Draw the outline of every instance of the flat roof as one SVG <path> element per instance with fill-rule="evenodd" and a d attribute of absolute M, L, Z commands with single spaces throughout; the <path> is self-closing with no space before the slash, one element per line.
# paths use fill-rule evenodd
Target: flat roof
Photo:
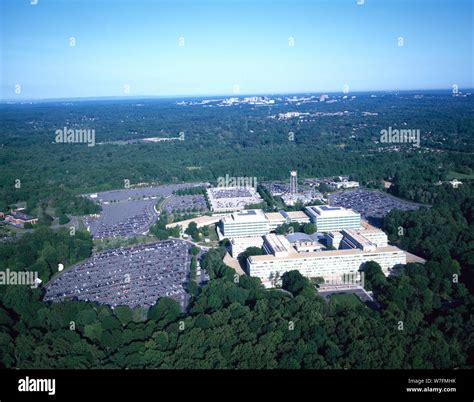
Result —
<path fill-rule="evenodd" d="M 264 236 L 266 244 L 274 251 L 272 252 L 276 253 L 287 252 L 288 253 L 292 251 L 292 247 L 288 241 L 284 236 L 280 236 L 275 234 L 271 234 Z"/>
<path fill-rule="evenodd" d="M 348 237 L 353 240 L 364 246 L 375 246 L 369 239 L 365 238 L 361 232 L 357 230 L 351 229 L 344 229 L 343 231 L 342 229 L 343 235 L 345 234 L 344 238 Z"/>
<path fill-rule="evenodd" d="M 309 218 L 309 216 L 303 211 L 289 211 L 285 213 L 291 218 L 294 219 Z"/>
<path fill-rule="evenodd" d="M 217 222 L 222 219 L 222 216 L 212 216 L 204 215 L 198 217 L 181 221 L 178 221 L 170 223 L 166 225 L 166 228 L 171 228 L 179 225 L 183 227 L 183 229 L 187 228 L 187 227 L 191 222 L 195 222 L 199 228 L 199 226 L 201 226 L 210 225 Z"/>
<path fill-rule="evenodd" d="M 262 236 L 251 236 L 247 237 L 233 237 L 230 241 L 232 244 L 237 245 L 243 245 L 257 243 L 262 243 L 263 245 L 263 241 L 264 241 Z"/>
<path fill-rule="evenodd" d="M 360 216 L 360 214 L 353 211 L 353 210 L 340 207 L 333 207 L 326 205 L 310 206 L 306 207 L 306 210 L 313 215 L 317 215 L 322 218 L 327 217 L 333 217 L 354 216 Z"/>
<path fill-rule="evenodd" d="M 238 212 L 235 212 L 222 218 L 223 223 L 236 222 L 245 222 L 258 221 L 265 220 L 265 215 L 262 210 L 258 209 L 253 210 L 242 210 Z"/>
<path fill-rule="evenodd" d="M 270 212 L 268 213 L 264 213 L 264 214 L 268 220 L 272 221 L 276 221 L 285 220 L 285 217 L 279 212 Z"/>
<path fill-rule="evenodd" d="M 333 250 L 316 252 L 300 253 L 292 253 L 285 256 L 278 257 L 272 255 L 250 256 L 248 261 L 252 262 L 271 261 L 277 260 L 279 261 L 297 259 L 320 258 L 340 256 L 357 255 L 374 255 L 383 253 L 398 252 L 406 253 L 399 248 L 395 246 L 386 246 L 378 248 L 373 251 L 364 251 L 359 249 L 355 249 Z"/>

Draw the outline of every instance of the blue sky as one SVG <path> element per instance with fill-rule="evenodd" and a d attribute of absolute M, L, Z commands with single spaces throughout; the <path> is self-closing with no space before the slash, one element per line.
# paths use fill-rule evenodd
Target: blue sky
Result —
<path fill-rule="evenodd" d="M 356 0 L 97 0 L 38 0 L 38 5 L 30 5 L 31 0 L 1 0 L 0 19 L 1 99 L 67 98 L 73 97 L 128 96 L 164 96 L 232 94 L 236 84 L 241 94 L 342 91 L 345 84 L 350 91 L 422 89 L 450 89 L 454 83 L 461 88 L 473 87 L 473 8 L 471 0 L 365 0 L 365 4 L 359 6 Z M 21 85 L 21 93 L 15 93 L 15 85 Z M 403 46 L 398 46 L 398 37 L 403 37 Z M 184 38 L 184 46 L 179 46 L 179 37 Z M 75 46 L 70 46 L 70 37 L 75 39 Z M 289 46 L 289 38 L 294 38 L 294 46 Z"/>

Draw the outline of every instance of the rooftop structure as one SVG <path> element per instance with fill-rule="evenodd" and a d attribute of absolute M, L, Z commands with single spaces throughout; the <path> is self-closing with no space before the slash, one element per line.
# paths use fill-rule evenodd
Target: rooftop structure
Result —
<path fill-rule="evenodd" d="M 369 240 L 367 238 L 360 234 L 360 232 L 353 229 L 346 229 L 342 231 L 343 239 L 341 245 L 343 249 L 348 248 L 358 248 L 364 251 L 373 251 L 376 249 L 376 245 Z"/>
<path fill-rule="evenodd" d="M 276 256 L 287 256 L 294 251 L 294 250 L 288 240 L 284 236 L 280 236 L 275 234 L 271 234 L 264 236 L 264 242 L 263 247 L 265 251 L 269 254 Z"/>

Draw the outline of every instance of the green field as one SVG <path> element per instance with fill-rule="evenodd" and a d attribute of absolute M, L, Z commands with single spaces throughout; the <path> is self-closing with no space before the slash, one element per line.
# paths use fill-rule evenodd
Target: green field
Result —
<path fill-rule="evenodd" d="M 361 301 L 353 294 L 335 294 L 329 297 L 332 303 L 339 304 L 350 305 L 355 307 L 356 306 L 361 305 Z"/>

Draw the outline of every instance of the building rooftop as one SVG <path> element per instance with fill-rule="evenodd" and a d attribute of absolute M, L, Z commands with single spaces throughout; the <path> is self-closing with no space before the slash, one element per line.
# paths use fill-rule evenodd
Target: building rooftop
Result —
<path fill-rule="evenodd" d="M 351 229 L 343 229 L 342 232 L 345 241 L 351 243 L 356 242 L 355 246 L 357 247 L 361 247 L 362 249 L 369 250 L 369 248 L 371 248 L 375 249 L 377 247 L 373 243 L 362 235 L 359 231 Z"/>
<path fill-rule="evenodd" d="M 341 207 L 334 207 L 326 205 L 322 205 L 320 206 L 309 206 L 305 208 L 310 214 L 316 215 L 322 218 L 329 217 L 334 217 L 355 216 L 361 216 L 352 210 Z"/>
<path fill-rule="evenodd" d="M 268 212 L 270 213 L 265 213 L 266 218 L 270 221 L 280 221 L 283 219 L 285 219 L 285 215 L 284 217 L 280 212 Z"/>
<path fill-rule="evenodd" d="M 340 256 L 361 255 L 374 255 L 382 253 L 399 252 L 405 252 L 399 248 L 395 246 L 387 246 L 378 248 L 372 251 L 364 251 L 359 249 L 355 249 L 333 250 L 316 252 L 302 253 L 292 253 L 285 256 L 262 255 L 260 256 L 250 256 L 249 259 L 250 263 L 256 262 L 260 262 L 280 260 L 297 259 L 320 258 Z"/>
<path fill-rule="evenodd" d="M 16 211 L 18 212 L 14 212 L 12 211 L 9 215 L 16 219 L 19 219 L 25 221 L 36 219 L 36 218 L 32 216 L 22 212 Z"/>
<path fill-rule="evenodd" d="M 237 212 L 231 214 L 222 218 L 222 221 L 225 223 L 235 222 L 236 223 L 242 222 L 242 223 L 246 222 L 259 221 L 265 220 L 265 215 L 262 210 L 258 209 L 253 210 L 244 210 Z"/>
<path fill-rule="evenodd" d="M 296 233 L 289 234 L 285 237 L 291 243 L 305 241 L 305 242 L 310 241 L 310 242 L 317 241 L 325 237 L 320 233 L 315 233 L 311 235 L 308 235 L 304 233 L 298 232 L 294 232 Z"/>
<path fill-rule="evenodd" d="M 287 211 L 289 212 L 284 212 L 292 219 L 303 219 L 308 218 L 308 215 L 303 211 Z"/>

